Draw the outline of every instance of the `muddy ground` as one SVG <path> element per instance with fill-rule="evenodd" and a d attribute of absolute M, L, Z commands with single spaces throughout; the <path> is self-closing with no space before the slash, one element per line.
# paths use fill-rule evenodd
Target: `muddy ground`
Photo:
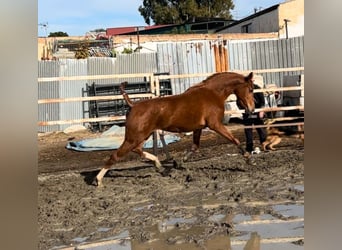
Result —
<path fill-rule="evenodd" d="M 194 155 L 188 162 L 176 165 L 172 163 L 166 163 L 168 172 L 163 176 L 157 172 L 151 163 L 141 161 L 133 152 L 129 155 L 104 177 L 104 188 L 97 188 L 91 184 L 91 180 L 96 174 L 110 154 L 110 151 L 78 152 L 65 149 L 67 142 L 96 137 L 100 134 L 87 131 L 66 134 L 62 132 L 50 133 L 38 136 L 39 155 L 38 160 L 38 217 L 39 249 L 56 249 L 73 246 L 73 250 L 79 244 L 87 242 L 95 242 L 114 237 L 121 234 L 127 234 L 132 242 L 133 246 L 146 243 L 152 244 L 158 239 L 165 247 L 158 249 L 214 249 L 207 246 L 209 240 L 222 235 L 235 236 L 243 233 L 235 229 L 231 218 L 237 214 L 256 216 L 268 213 L 280 219 L 285 219 L 272 211 L 271 204 L 304 203 L 304 192 L 292 187 L 304 185 L 304 148 L 299 138 L 285 137 L 279 145 L 277 151 L 262 152 L 253 156 L 256 165 L 247 164 L 234 145 L 212 131 L 203 131 L 200 152 Z M 181 135 L 181 140 L 168 146 L 171 154 L 178 163 L 185 151 L 190 148 L 192 137 Z M 177 222 L 173 223 L 175 234 L 161 238 L 159 234 L 163 231 L 162 227 L 175 218 Z M 231 131 L 240 141 L 244 143 L 244 131 L 240 128 Z M 165 154 L 159 149 L 158 154 L 159 159 L 165 159 Z M 216 215 L 226 215 L 219 221 L 212 219 Z M 150 248 L 131 248 L 134 249 L 157 249 L 150 244 Z M 179 244 L 188 244 L 188 248 L 181 248 Z M 254 142 L 258 145 L 256 133 Z M 157 233 L 151 228 L 158 228 Z"/>

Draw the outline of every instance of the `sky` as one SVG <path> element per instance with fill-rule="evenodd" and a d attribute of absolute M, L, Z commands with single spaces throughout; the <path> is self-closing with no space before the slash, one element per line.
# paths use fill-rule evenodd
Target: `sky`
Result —
<path fill-rule="evenodd" d="M 143 0 L 38 0 L 38 22 L 37 26 L 38 36 L 42 37 L 47 35 L 51 32 L 56 32 L 60 31 L 65 32 L 70 36 L 81 36 L 85 35 L 87 31 L 103 28 L 103 29 L 115 27 L 140 26 L 145 26 L 147 25 L 138 10 L 139 6 L 143 4 Z M 254 8 L 258 8 L 264 9 L 285 1 L 286 0 L 233 0 L 235 7 L 232 11 L 233 19 L 238 20 L 254 13 Z"/>

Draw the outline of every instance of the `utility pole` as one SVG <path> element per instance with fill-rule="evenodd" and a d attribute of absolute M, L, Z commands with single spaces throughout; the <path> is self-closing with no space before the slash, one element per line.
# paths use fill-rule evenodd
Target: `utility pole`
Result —
<path fill-rule="evenodd" d="M 44 27 L 45 33 L 45 45 L 47 45 L 47 34 L 48 22 L 44 23 L 39 23 L 38 25 L 42 27 L 43 29 Z"/>
<path fill-rule="evenodd" d="M 137 31 L 137 46 L 136 50 L 139 51 L 140 51 L 141 48 L 140 43 L 140 36 L 139 32 L 140 30 L 144 30 L 146 28 L 142 26 L 139 26 L 134 29 Z"/>
<path fill-rule="evenodd" d="M 288 38 L 288 22 L 292 21 L 288 19 L 284 19 L 285 24 L 286 38 L 287 40 Z"/>
<path fill-rule="evenodd" d="M 42 59 L 44 60 L 48 59 L 49 55 L 49 52 L 47 40 L 47 30 L 48 24 L 47 22 L 45 23 L 39 23 L 38 25 L 45 29 L 45 46 L 43 46 L 43 52 Z M 46 56 L 45 53 L 45 48 L 46 50 Z"/>

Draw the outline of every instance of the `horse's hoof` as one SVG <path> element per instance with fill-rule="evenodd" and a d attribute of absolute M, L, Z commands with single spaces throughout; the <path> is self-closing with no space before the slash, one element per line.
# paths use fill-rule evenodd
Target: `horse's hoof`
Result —
<path fill-rule="evenodd" d="M 173 162 L 173 166 L 174 168 L 178 168 L 182 167 L 182 165 L 183 161 L 177 162 L 175 159 Z"/>
<path fill-rule="evenodd" d="M 165 169 L 164 167 L 161 167 L 157 168 L 157 170 L 158 173 L 162 173 L 166 170 Z"/>
<path fill-rule="evenodd" d="M 98 187 L 103 187 L 102 181 L 100 181 L 96 178 L 94 178 L 92 184 L 97 187 L 100 188 Z"/>
<path fill-rule="evenodd" d="M 186 162 L 191 158 L 189 157 L 193 154 L 191 153 L 188 154 L 181 159 L 181 162 Z"/>
<path fill-rule="evenodd" d="M 253 157 L 249 157 L 246 162 L 247 162 L 248 165 L 255 166 L 257 165 L 254 158 Z"/>
<path fill-rule="evenodd" d="M 158 172 L 162 177 L 165 177 L 169 175 L 171 171 L 171 168 L 161 168 L 163 169 L 159 169 Z"/>
<path fill-rule="evenodd" d="M 188 152 L 187 151 L 182 159 L 182 162 L 187 162 L 190 158 L 191 154 L 192 156 L 194 152 L 192 151 Z"/>
<path fill-rule="evenodd" d="M 161 161 L 155 161 L 154 163 L 155 167 L 159 170 L 164 168 L 163 167 L 161 163 L 159 162 Z"/>
<path fill-rule="evenodd" d="M 237 144 L 237 147 L 240 153 L 243 155 L 247 152 L 240 143 L 238 146 Z"/>

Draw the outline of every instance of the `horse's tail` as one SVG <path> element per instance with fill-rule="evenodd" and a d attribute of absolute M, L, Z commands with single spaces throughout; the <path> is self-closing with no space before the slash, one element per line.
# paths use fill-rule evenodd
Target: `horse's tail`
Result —
<path fill-rule="evenodd" d="M 128 95 L 124 89 L 125 85 L 126 87 L 127 82 L 122 82 L 120 86 L 120 89 L 121 93 L 123 96 L 128 106 L 132 108 L 134 105 L 132 101 L 130 99 Z"/>

